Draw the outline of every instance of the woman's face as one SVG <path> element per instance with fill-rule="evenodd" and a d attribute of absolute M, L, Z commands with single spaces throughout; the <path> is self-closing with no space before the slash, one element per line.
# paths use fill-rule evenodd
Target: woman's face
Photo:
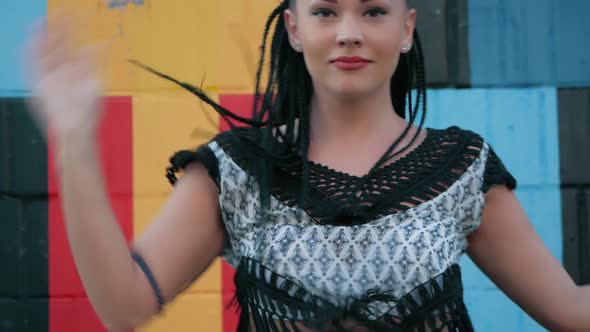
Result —
<path fill-rule="evenodd" d="M 295 50 L 302 52 L 314 85 L 314 89 L 345 96 L 356 96 L 368 94 L 382 88 L 389 90 L 390 80 L 397 66 L 400 54 L 407 51 L 406 47 L 411 47 L 416 14 L 414 10 L 407 7 L 406 0 L 296 0 L 294 8 L 285 11 L 285 23 L 291 44 Z"/>

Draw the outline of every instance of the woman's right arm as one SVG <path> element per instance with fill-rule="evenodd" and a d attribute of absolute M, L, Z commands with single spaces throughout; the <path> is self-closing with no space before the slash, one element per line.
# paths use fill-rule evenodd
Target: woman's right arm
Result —
<path fill-rule="evenodd" d="M 104 325 L 112 331 L 118 331 L 139 326 L 158 312 L 158 301 L 148 279 L 132 257 L 132 250 L 138 253 L 148 265 L 165 301 L 169 301 L 200 275 L 221 251 L 224 241 L 224 232 L 220 217 L 217 187 L 204 167 L 197 162 L 186 167 L 184 176 L 178 181 L 170 197 L 152 224 L 130 249 L 111 208 L 97 156 L 96 130 L 101 114 L 101 81 L 97 74 L 96 49 L 72 47 L 72 28 L 66 15 L 52 18 L 51 31 L 41 29 L 29 44 L 29 61 L 25 69 L 29 72 L 32 94 L 30 111 L 37 121 L 40 129 L 51 135 L 57 152 L 56 165 L 68 239 L 75 263 L 90 301 Z"/>
<path fill-rule="evenodd" d="M 158 305 L 154 292 L 145 274 L 131 257 L 131 253 L 109 203 L 96 156 L 96 149 L 82 139 L 69 138 L 69 143 L 59 144 L 59 165 L 60 189 L 68 238 L 77 268 L 90 301 L 104 325 L 112 332 L 140 326 L 157 313 Z M 202 164 L 195 163 L 188 166 L 183 176 L 176 184 L 169 198 L 153 222 L 133 245 L 133 249 L 144 259 L 152 272 L 166 302 L 171 300 L 200 275 L 221 252 L 224 240 L 224 233 L 217 200 L 217 187 Z"/>

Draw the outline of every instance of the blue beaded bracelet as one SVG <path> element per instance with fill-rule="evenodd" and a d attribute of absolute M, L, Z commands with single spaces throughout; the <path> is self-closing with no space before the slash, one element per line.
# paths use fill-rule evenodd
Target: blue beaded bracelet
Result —
<path fill-rule="evenodd" d="M 139 266 L 142 270 L 146 276 L 152 288 L 158 303 L 158 312 L 162 311 L 164 305 L 164 301 L 161 290 L 159 286 L 156 281 L 152 272 L 145 261 L 136 251 L 132 251 L 132 256 L 134 260 Z"/>

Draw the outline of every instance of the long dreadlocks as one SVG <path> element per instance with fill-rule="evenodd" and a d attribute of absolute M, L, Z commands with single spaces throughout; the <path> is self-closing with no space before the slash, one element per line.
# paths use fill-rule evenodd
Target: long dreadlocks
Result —
<path fill-rule="evenodd" d="M 310 139 L 310 103 L 313 92 L 312 80 L 301 54 L 293 50 L 288 41 L 283 12 L 295 5 L 296 0 L 283 0 L 271 13 L 265 25 L 260 51 L 261 53 L 256 74 L 256 80 L 252 118 L 246 118 L 237 115 L 213 101 L 203 90 L 188 83 L 182 82 L 136 61 L 131 62 L 167 80 L 171 81 L 195 95 L 216 110 L 225 121 L 238 133 L 237 128 L 233 121 L 249 127 L 260 128 L 262 132 L 262 139 L 254 140 L 248 135 L 237 135 L 236 143 L 243 145 L 244 149 L 255 156 L 261 202 L 263 206 L 268 205 L 275 169 L 283 167 L 301 167 L 303 176 L 301 185 L 300 204 L 305 207 L 309 172 L 308 154 Z M 407 127 L 370 170 L 369 174 L 408 149 L 416 140 L 420 131 L 416 132 L 407 146 L 398 149 L 401 142 L 406 138 L 421 112 L 418 128 L 423 128 L 426 114 L 426 89 L 423 53 L 418 33 L 414 32 L 414 45 L 408 53 L 401 54 L 397 68 L 391 79 L 391 93 L 392 101 L 396 114 L 409 121 Z M 273 25 L 275 29 L 270 42 L 270 63 L 267 82 L 264 92 L 260 91 L 269 34 Z M 415 87 L 415 97 L 411 91 Z M 358 183 L 361 188 L 365 183 Z"/>

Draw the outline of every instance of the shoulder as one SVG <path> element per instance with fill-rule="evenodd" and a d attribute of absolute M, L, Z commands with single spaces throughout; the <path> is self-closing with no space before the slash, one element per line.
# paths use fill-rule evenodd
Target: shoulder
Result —
<path fill-rule="evenodd" d="M 444 129 L 428 129 L 434 137 L 435 135 L 435 144 L 442 145 L 450 145 L 455 147 L 453 152 L 457 155 L 471 155 L 474 159 L 479 159 L 485 163 L 486 163 L 491 156 L 495 154 L 490 143 L 486 141 L 484 137 L 478 133 L 474 131 L 457 126 L 451 126 Z"/>
<path fill-rule="evenodd" d="M 255 132 L 250 128 L 237 128 L 232 130 L 222 132 L 217 134 L 207 141 L 191 149 L 179 150 L 172 155 L 169 160 L 170 165 L 167 169 L 167 178 L 173 185 L 178 181 L 177 173 L 184 171 L 195 164 L 202 164 L 208 171 L 210 176 L 219 187 L 220 177 L 220 169 L 223 165 L 227 164 L 229 160 L 235 158 L 235 151 L 245 150 L 238 144 L 245 144 L 246 136 L 251 137 Z"/>
<path fill-rule="evenodd" d="M 251 127 L 238 127 L 225 131 L 219 133 L 210 140 L 207 144 L 209 148 L 217 146 L 226 152 L 230 154 L 241 149 L 246 145 L 259 144 L 263 138 L 263 129 Z"/>
<path fill-rule="evenodd" d="M 500 157 L 494 150 L 491 144 L 484 139 L 480 134 L 473 131 L 456 126 L 452 126 L 445 129 L 436 129 L 441 138 L 438 144 L 452 144 L 456 145 L 455 155 L 459 156 L 466 162 L 470 162 L 474 172 L 478 173 L 481 179 L 481 188 L 484 193 L 488 191 L 493 185 L 504 185 L 511 190 L 517 188 L 517 182 Z"/>
<path fill-rule="evenodd" d="M 485 161 L 489 147 L 480 134 L 473 131 L 456 126 L 452 126 L 444 129 L 438 129 L 428 128 L 428 133 L 425 141 L 426 145 L 425 150 L 434 158 L 443 161 L 453 169 L 461 169 L 465 171 L 469 167 L 475 167 L 478 162 Z"/>
<path fill-rule="evenodd" d="M 486 145 L 483 137 L 474 131 L 457 126 L 451 126 L 444 129 L 429 129 L 429 131 L 434 132 L 438 136 L 440 136 L 440 139 L 452 144 L 461 144 L 461 147 L 465 145 L 471 148 L 476 148 L 480 151 Z"/>

